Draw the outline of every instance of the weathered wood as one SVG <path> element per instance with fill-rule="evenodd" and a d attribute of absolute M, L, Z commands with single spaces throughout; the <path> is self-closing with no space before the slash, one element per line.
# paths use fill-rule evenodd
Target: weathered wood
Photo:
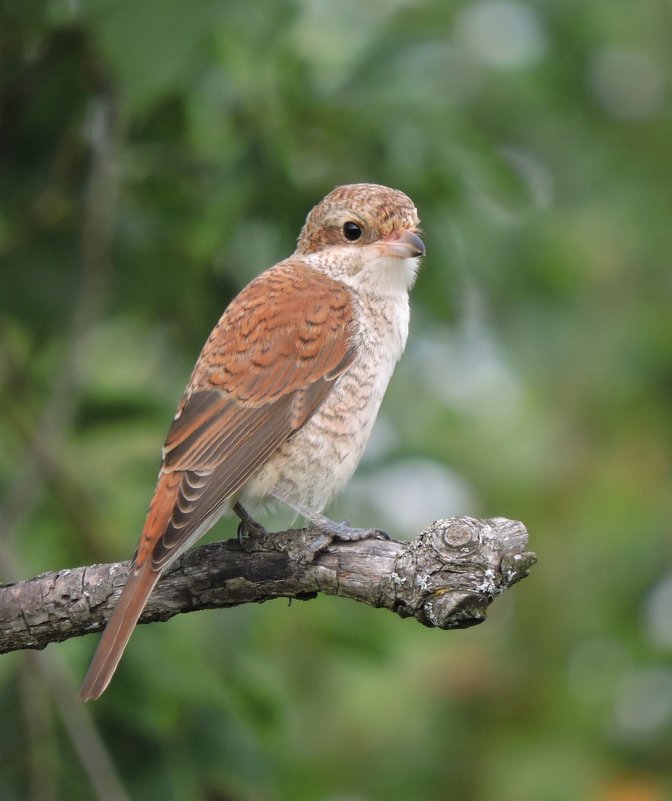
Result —
<path fill-rule="evenodd" d="M 497 595 L 527 575 L 537 557 L 526 551 L 527 531 L 521 523 L 500 518 L 488 519 L 456 518 L 436 521 L 410 542 L 376 539 L 353 542 L 330 541 L 321 531 L 309 528 L 247 537 L 241 545 L 235 539 L 190 549 L 159 582 L 141 618 L 142 623 L 165 620 L 179 613 L 269 600 L 277 597 L 308 599 L 321 592 L 350 598 L 375 607 L 385 607 L 404 617 L 413 617 L 425 625 L 444 629 L 469 627 L 485 620 L 487 608 Z M 43 648 L 48 644 L 103 629 L 125 582 L 130 563 L 125 562 L 66 569 L 0 587 L 0 653 L 29 648 Z"/>

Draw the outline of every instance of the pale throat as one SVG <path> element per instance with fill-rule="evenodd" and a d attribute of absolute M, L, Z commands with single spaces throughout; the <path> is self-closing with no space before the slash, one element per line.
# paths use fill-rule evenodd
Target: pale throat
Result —
<path fill-rule="evenodd" d="M 416 278 L 419 266 L 419 258 L 404 258 L 376 255 L 369 253 L 334 248 L 329 251 L 313 254 L 303 257 L 315 268 L 350 287 L 354 290 L 394 298 L 408 294 Z"/>
<path fill-rule="evenodd" d="M 377 291 L 383 295 L 394 296 L 402 293 L 407 294 L 414 284 L 419 267 L 419 258 L 405 258 L 382 256 L 374 259 L 368 259 L 358 276 L 361 282 L 373 291 Z"/>

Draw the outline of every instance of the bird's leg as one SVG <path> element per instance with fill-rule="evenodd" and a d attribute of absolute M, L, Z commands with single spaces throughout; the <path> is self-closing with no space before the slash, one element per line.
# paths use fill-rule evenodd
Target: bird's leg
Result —
<path fill-rule="evenodd" d="M 311 525 L 319 529 L 333 539 L 339 539 L 343 541 L 353 541 L 374 538 L 389 540 L 389 536 L 384 530 L 373 528 L 355 528 L 350 526 L 348 521 L 333 521 L 324 515 L 313 510 L 293 500 L 288 500 L 280 490 L 276 489 L 271 492 L 272 496 L 290 508 L 305 519 Z"/>
<path fill-rule="evenodd" d="M 323 515 L 313 515 L 306 520 L 334 538 L 344 541 L 355 541 L 372 538 L 388 540 L 390 539 L 389 535 L 384 530 L 375 528 L 361 528 L 351 527 L 347 520 L 339 521 L 333 521 L 329 518 Z"/>
<path fill-rule="evenodd" d="M 254 520 L 238 500 L 231 508 L 241 521 L 238 526 L 237 533 L 238 540 L 242 545 L 242 541 L 245 536 L 262 536 L 266 534 L 266 529 Z"/>

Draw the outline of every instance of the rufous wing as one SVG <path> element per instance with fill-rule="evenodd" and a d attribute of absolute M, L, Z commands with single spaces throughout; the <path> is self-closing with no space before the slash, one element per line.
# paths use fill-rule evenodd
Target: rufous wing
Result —
<path fill-rule="evenodd" d="M 355 356 L 355 329 L 353 300 L 349 289 L 298 260 L 286 260 L 255 279 L 231 302 L 203 348 L 166 440 L 159 479 L 127 583 L 103 635 L 79 694 L 82 699 L 98 698 L 108 684 L 148 598 L 162 571 L 213 523 L 226 503 L 289 437 L 301 428 L 327 397 L 336 379 L 348 369 Z"/>

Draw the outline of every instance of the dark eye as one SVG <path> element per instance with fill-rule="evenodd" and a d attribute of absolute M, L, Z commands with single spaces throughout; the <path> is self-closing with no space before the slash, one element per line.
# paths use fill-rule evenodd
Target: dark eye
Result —
<path fill-rule="evenodd" d="M 346 240 L 353 242 L 359 239 L 362 235 L 362 230 L 360 226 L 354 222 L 348 221 L 343 226 L 343 234 Z"/>

